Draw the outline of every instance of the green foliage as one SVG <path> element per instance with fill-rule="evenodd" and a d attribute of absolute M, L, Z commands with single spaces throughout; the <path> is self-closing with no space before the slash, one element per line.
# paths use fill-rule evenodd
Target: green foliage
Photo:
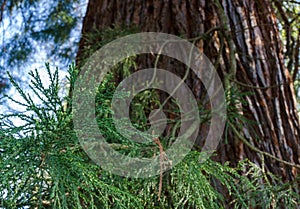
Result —
<path fill-rule="evenodd" d="M 247 126 L 257 125 L 255 122 L 247 118 L 246 112 L 245 114 L 244 107 L 248 107 L 248 103 L 246 97 L 249 96 L 253 95 L 255 93 L 249 92 L 241 92 L 235 85 L 231 85 L 229 89 L 227 89 L 225 93 L 226 95 L 226 99 L 227 115 L 226 113 L 227 119 L 227 123 L 225 129 L 225 137 L 226 143 L 229 136 L 230 138 L 230 132 L 229 134 L 230 126 L 229 124 L 233 124 L 233 125 L 241 130 L 244 128 L 245 124 L 247 124 Z M 252 131 L 250 128 L 249 132 Z"/>
<path fill-rule="evenodd" d="M 237 185 L 239 185 L 239 190 L 242 195 L 243 193 L 243 198 L 246 205 L 243 206 L 239 203 L 234 204 L 239 208 L 244 208 L 247 204 L 247 208 L 251 207 L 254 208 L 266 208 L 264 209 L 273 208 L 296 208 L 300 201 L 300 197 L 297 192 L 297 188 L 299 183 L 299 179 L 289 183 L 283 183 L 275 176 L 271 173 L 267 172 L 263 169 L 259 167 L 255 164 L 247 160 L 243 160 L 239 165 L 237 169 L 241 170 L 244 174 L 244 176 L 238 180 Z M 263 155 L 261 160 L 264 161 Z"/>
<path fill-rule="evenodd" d="M 83 54 L 81 59 L 84 61 L 92 55 L 92 54 L 105 45 L 121 37 L 135 33 L 139 31 L 137 27 L 135 26 L 119 25 L 115 25 L 111 28 L 106 28 L 100 31 L 101 30 L 94 29 L 94 31 L 88 34 L 87 34 L 83 37 L 86 42 L 86 43 L 83 50 L 84 54 Z M 127 62 L 123 62 L 124 65 Z"/>
<path fill-rule="evenodd" d="M 25 101 L 9 99 L 27 108 L 28 112 L 19 112 L 1 115 L 0 139 L 0 207 L 9 209 L 27 206 L 31 208 L 157 208 L 248 208 L 253 207 L 266 208 L 295 208 L 300 200 L 298 195 L 293 189 L 296 185 L 281 183 L 272 175 L 250 162 L 246 161 L 241 162 L 237 168 L 232 168 L 227 164 L 222 164 L 209 160 L 199 163 L 203 154 L 192 150 L 182 162 L 169 171 L 164 173 L 162 184 L 162 192 L 160 202 L 158 198 L 159 176 L 146 179 L 136 179 L 120 177 L 103 170 L 92 162 L 83 151 L 72 128 L 72 115 L 70 109 L 66 108 L 65 103 L 67 99 L 59 96 L 60 87 L 57 70 L 52 74 L 48 65 L 46 65 L 50 82 L 50 86 L 44 86 L 37 71 L 29 73 L 32 79 L 30 87 L 41 102 L 33 101 L 31 96 L 25 93 L 12 78 L 11 82 Z M 140 149 L 137 144 L 127 141 L 115 132 L 114 125 L 110 119 L 109 102 L 115 87 L 108 77 L 99 88 L 100 94 L 96 100 L 100 104 L 97 108 L 98 114 L 107 119 L 98 120 L 99 126 L 107 137 L 107 143 L 123 145 L 118 147 L 119 151 L 128 154 Z M 69 82 L 74 83 L 78 71 L 72 65 L 69 70 L 70 75 Z M 20 125 L 15 125 L 9 121 L 17 117 L 24 122 Z M 154 147 L 149 155 L 159 154 L 159 150 Z M 139 156 L 145 152 L 144 151 L 134 153 Z M 123 150 L 131 146 L 128 152 Z M 224 193 L 229 195 L 223 197 Z"/>
<path fill-rule="evenodd" d="M 1 40 L 1 45 L 0 45 L 2 52 L 0 56 L 3 61 L 1 67 L 8 69 L 18 66 L 22 66 L 26 63 L 31 60 L 33 56 L 39 49 L 38 47 L 44 46 L 48 57 L 58 57 L 62 61 L 66 61 L 73 57 L 74 57 L 77 44 L 72 35 L 76 26 L 81 22 L 81 18 L 80 3 L 84 2 L 80 0 L 54 1 L 36 0 L 27 1 L 20 0 L 7 0 L 0 4 L 2 9 L 1 13 L 3 18 L 0 21 L 2 23 L 1 32 L 4 36 Z M 72 44 L 66 43 L 73 39 Z"/>
<path fill-rule="evenodd" d="M 59 98 L 59 94 L 58 70 L 52 75 L 47 64 L 48 75 L 51 82 L 48 88 L 43 85 L 37 71 L 30 73 L 32 80 L 30 87 L 43 104 L 39 105 L 35 102 L 11 79 L 12 83 L 24 100 L 24 102 L 17 101 L 12 98 L 9 99 L 27 108 L 28 112 L 19 112 L 11 114 L 1 115 L 1 140 L 0 145 L 1 149 L 0 168 L 0 186 L 1 206 L 7 208 L 20 208 L 24 206 L 43 208 L 74 208 L 98 208 L 97 205 L 109 206 L 113 200 L 115 202 L 121 201 L 124 207 L 131 205 L 136 205 L 137 199 L 130 194 L 103 182 L 98 176 L 101 170 L 89 160 L 81 148 L 72 127 L 70 111 L 64 109 L 64 105 L 65 99 Z M 16 117 L 23 120 L 24 124 L 17 126 L 12 124 L 10 120 Z M 73 82 L 76 71 L 74 65 L 70 69 L 71 77 L 68 79 Z"/>

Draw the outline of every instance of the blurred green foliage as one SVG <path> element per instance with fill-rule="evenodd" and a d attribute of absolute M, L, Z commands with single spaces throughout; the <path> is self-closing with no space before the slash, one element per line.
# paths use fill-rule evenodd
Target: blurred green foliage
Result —
<path fill-rule="evenodd" d="M 80 26 L 82 23 L 83 8 L 85 8 L 86 0 L 73 0 L 59 1 L 37 0 L 3 0 L 0 4 L 0 29 L 1 35 L 0 46 L 1 50 L 0 57 L 0 91 L 4 86 L 7 87 L 9 83 L 6 75 L 6 71 L 17 72 L 21 78 L 27 65 L 40 63 L 36 59 L 42 58 L 45 54 L 46 59 L 58 61 L 62 65 L 69 65 L 75 57 L 80 36 Z"/>

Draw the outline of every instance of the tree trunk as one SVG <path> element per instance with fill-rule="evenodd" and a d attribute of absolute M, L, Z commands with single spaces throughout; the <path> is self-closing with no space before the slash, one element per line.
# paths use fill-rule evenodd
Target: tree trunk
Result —
<path fill-rule="evenodd" d="M 127 0 L 90 0 L 84 20 L 82 32 L 83 37 L 96 31 L 117 25 L 136 25 L 141 32 L 162 32 L 182 36 L 187 39 L 198 37 L 210 31 L 205 38 L 197 40 L 196 45 L 214 63 L 220 76 L 224 81 L 225 88 L 229 92 L 229 85 L 234 86 L 241 92 L 252 92 L 244 96 L 247 103 L 241 103 L 239 110 L 242 115 L 254 123 L 240 122 L 242 126 L 238 130 L 241 136 L 253 146 L 278 158 L 293 164 L 299 164 L 300 158 L 299 136 L 300 132 L 294 91 L 289 73 L 284 66 L 281 43 L 275 17 L 270 0 L 217 0 L 213 1 L 209 0 L 149 0 L 145 1 Z M 230 161 L 235 165 L 239 160 L 247 158 L 261 166 L 261 155 L 241 141 L 236 132 L 230 128 L 226 132 L 228 137 L 220 143 L 216 157 L 220 162 Z M 265 156 L 265 165 L 266 169 L 280 176 L 284 180 L 292 180 L 300 172 L 295 168 Z M 187 83 L 198 98 L 202 88 L 201 81 L 189 75 Z M 84 37 L 80 42 L 77 57 L 78 65 L 83 58 L 83 53 L 88 43 Z M 184 70 L 183 66 L 168 64 L 167 69 L 174 69 L 179 74 L 183 74 Z"/>

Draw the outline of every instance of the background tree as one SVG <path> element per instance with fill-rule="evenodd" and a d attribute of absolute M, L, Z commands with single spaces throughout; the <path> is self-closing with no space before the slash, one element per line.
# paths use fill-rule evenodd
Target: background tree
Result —
<path fill-rule="evenodd" d="M 288 69 L 292 76 L 297 94 L 299 94 L 299 72 L 298 74 L 300 61 L 299 59 L 300 55 L 299 53 L 300 47 L 300 3 L 295 1 L 280 1 L 276 0 L 274 3 L 277 12 L 277 16 L 280 21 L 279 23 L 284 44 L 284 53 L 285 63 Z M 299 96 L 298 101 L 299 103 Z"/>

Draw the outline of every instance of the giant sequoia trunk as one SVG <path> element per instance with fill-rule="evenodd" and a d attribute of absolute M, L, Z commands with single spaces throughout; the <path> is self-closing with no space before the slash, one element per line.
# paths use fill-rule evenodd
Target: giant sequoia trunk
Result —
<path fill-rule="evenodd" d="M 252 121 L 252 123 L 241 122 L 243 126 L 238 129 L 240 134 L 245 139 L 253 146 L 278 158 L 293 164 L 299 164 L 300 156 L 299 138 L 300 134 L 299 122 L 296 107 L 295 96 L 289 73 L 284 66 L 281 43 L 275 17 L 270 0 L 247 0 L 243 1 L 237 0 L 149 0 L 145 1 L 127 0 L 90 0 L 88 6 L 83 25 L 82 36 L 117 25 L 135 25 L 143 32 L 161 32 L 183 36 L 188 39 L 199 37 L 206 33 L 205 37 L 197 40 L 196 44 L 214 64 L 219 63 L 216 67 L 220 77 L 225 81 L 224 85 L 229 91 L 229 85 L 234 86 L 241 92 L 253 92 L 245 96 L 247 103 L 241 104 L 240 113 L 246 118 Z M 220 143 L 216 157 L 220 162 L 229 161 L 234 164 L 241 159 L 247 158 L 260 165 L 261 161 L 261 155 L 241 141 L 236 132 L 229 128 L 226 133 L 228 137 Z M 297 174 L 297 169 L 266 156 L 265 165 L 268 170 L 282 177 L 283 180 L 292 180 Z M 202 88 L 201 81 L 190 75 L 186 81 L 198 98 Z M 85 38 L 81 38 L 77 59 L 78 64 L 82 59 L 84 50 L 88 43 Z M 161 66 L 167 69 L 172 69 L 182 76 L 184 68 L 176 63 L 168 63 L 168 66 Z"/>

